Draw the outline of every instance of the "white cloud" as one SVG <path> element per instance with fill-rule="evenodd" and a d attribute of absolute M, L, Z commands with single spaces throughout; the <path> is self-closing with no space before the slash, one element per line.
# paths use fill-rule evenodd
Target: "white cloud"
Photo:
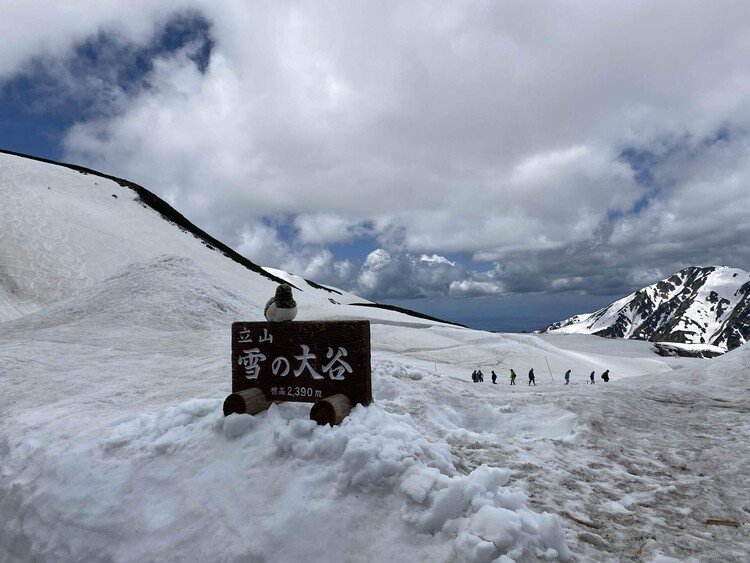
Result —
<path fill-rule="evenodd" d="M 372 251 L 366 258 L 354 286 L 356 291 L 363 295 L 378 298 L 411 298 L 449 295 L 462 296 L 487 295 L 503 295 L 502 285 L 494 279 L 494 274 L 468 271 L 461 265 L 450 261 L 439 255 L 417 257 L 403 253 L 394 254 L 382 248 Z"/>
<path fill-rule="evenodd" d="M 356 268 L 352 263 L 346 260 L 335 260 L 331 252 L 327 250 L 308 246 L 298 247 L 293 247 L 281 239 L 276 228 L 261 223 L 257 223 L 242 230 L 239 236 L 239 243 L 236 249 L 243 255 L 252 257 L 254 261 L 264 266 L 268 266 L 288 271 L 306 278 L 347 288 L 351 287 L 352 280 L 356 274 Z"/>
<path fill-rule="evenodd" d="M 431 255 L 422 254 L 420 258 L 420 262 L 426 262 L 432 264 L 446 264 L 455 267 L 456 263 L 449 260 L 443 256 L 434 253 Z"/>
<path fill-rule="evenodd" d="M 328 244 L 345 242 L 364 234 L 365 230 L 360 224 L 350 221 L 343 217 L 329 214 L 299 214 L 292 223 L 298 232 L 297 236 L 300 242 L 306 244 Z"/>
<path fill-rule="evenodd" d="M 750 67 L 746 65 L 750 5 L 637 1 L 619 4 L 501 2 L 415 2 L 247 3 L 223 1 L 185 0 L 165 3 L 112 1 L 105 12 L 94 2 L 79 2 L 67 9 L 30 1 L 3 7 L 0 28 L 9 47 L 0 56 L 0 80 L 18 70 L 30 56 L 66 57 L 76 42 L 105 29 L 142 44 L 175 10 L 196 9 L 209 21 L 215 45 L 208 68 L 201 74 L 185 52 L 161 57 L 148 78 L 149 86 L 118 102 L 114 114 L 77 124 L 66 136 L 66 157 L 136 180 L 167 196 L 194 221 L 244 250 L 251 258 L 343 280 L 358 278 L 357 287 L 380 294 L 415 294 L 574 290 L 617 291 L 645 274 L 718 259 L 749 268 L 750 260 L 742 245 L 746 238 L 750 115 Z M 365 260 L 363 270 L 334 259 L 322 246 L 363 236 L 371 236 L 390 253 Z M 414 261 L 413 256 L 466 252 L 476 260 L 496 262 L 492 280 L 478 277 L 459 264 Z M 618 158 L 627 147 L 653 152 L 657 188 L 634 178 L 633 164 Z M 263 216 L 294 227 L 297 241 L 270 238 L 261 244 Z M 710 148 L 700 144 L 724 127 L 732 134 Z"/>
<path fill-rule="evenodd" d="M 454 296 L 462 297 L 492 295 L 503 295 L 504 292 L 501 284 L 491 281 L 468 280 L 452 281 L 449 287 L 449 295 Z"/>

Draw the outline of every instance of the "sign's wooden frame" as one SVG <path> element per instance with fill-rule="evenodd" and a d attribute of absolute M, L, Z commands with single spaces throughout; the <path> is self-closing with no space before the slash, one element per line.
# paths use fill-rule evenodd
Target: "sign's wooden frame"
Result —
<path fill-rule="evenodd" d="M 282 323 L 256 322 L 237 322 L 232 324 L 232 394 L 224 401 L 224 415 L 238 412 L 255 414 L 268 408 L 273 401 L 314 402 L 310 416 L 320 424 L 339 424 L 355 404 L 369 405 L 372 401 L 371 372 L 370 321 L 293 321 Z"/>

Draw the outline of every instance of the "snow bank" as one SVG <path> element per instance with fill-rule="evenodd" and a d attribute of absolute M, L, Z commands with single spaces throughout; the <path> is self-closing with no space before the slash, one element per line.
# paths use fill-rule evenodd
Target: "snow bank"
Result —
<path fill-rule="evenodd" d="M 672 378 L 685 383 L 733 388 L 733 393 L 737 399 L 743 399 L 750 396 L 750 345 L 745 344 L 719 357 L 710 360 L 697 367 L 688 367 L 675 371 Z"/>
<path fill-rule="evenodd" d="M 456 472 L 448 444 L 427 441 L 409 416 L 390 413 L 376 405 L 356 408 L 339 428 L 319 427 L 307 419 L 307 405 L 281 404 L 258 416 L 238 415 L 223 418 L 220 400 L 194 400 L 72 436 L 65 423 L 55 428 L 55 411 L 28 412 L 13 422 L 17 432 L 0 434 L 0 449 L 10 456 L 0 475 L 0 546 L 0 559 L 33 558 L 44 561 L 95 560 L 234 560 L 315 561 L 431 560 L 490 561 L 501 556 L 567 560 L 570 556 L 558 517 L 529 510 L 524 493 L 504 488 L 510 471 L 483 466 L 464 476 Z M 49 432 L 68 437 L 50 442 Z"/>

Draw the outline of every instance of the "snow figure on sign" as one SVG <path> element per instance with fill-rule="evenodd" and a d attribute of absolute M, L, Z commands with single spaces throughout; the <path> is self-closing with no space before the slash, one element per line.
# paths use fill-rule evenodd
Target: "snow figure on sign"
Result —
<path fill-rule="evenodd" d="M 267 320 L 271 322 L 282 322 L 294 320 L 297 313 L 297 305 L 292 295 L 292 288 L 286 284 L 282 284 L 277 287 L 275 296 L 269 300 L 265 307 L 264 313 Z"/>

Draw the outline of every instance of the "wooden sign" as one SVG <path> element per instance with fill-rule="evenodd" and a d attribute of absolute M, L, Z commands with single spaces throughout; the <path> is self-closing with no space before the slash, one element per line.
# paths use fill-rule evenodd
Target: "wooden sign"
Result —
<path fill-rule="evenodd" d="M 261 390 L 268 401 L 316 402 L 340 394 L 346 396 L 352 404 L 369 405 L 372 401 L 371 376 L 370 321 L 295 321 L 280 323 L 258 322 L 237 322 L 232 324 L 232 394 L 255 388 Z"/>

